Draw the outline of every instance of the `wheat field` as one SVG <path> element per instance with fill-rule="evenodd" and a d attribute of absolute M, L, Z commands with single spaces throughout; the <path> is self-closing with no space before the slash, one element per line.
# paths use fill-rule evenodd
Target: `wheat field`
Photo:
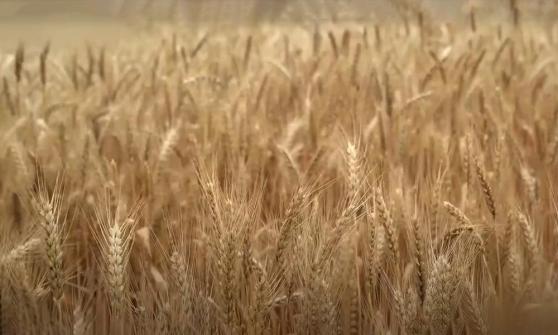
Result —
<path fill-rule="evenodd" d="M 0 334 L 431 334 L 556 334 L 558 330 L 558 211 L 556 189 L 558 178 L 558 79 L 557 26 L 530 18 L 511 0 L 507 18 L 481 19 L 472 9 L 459 21 L 444 24 L 424 10 L 400 5 L 401 18 L 390 23 L 246 24 L 219 30 L 168 25 L 111 44 L 93 43 L 78 48 L 20 44 L 0 55 Z"/>

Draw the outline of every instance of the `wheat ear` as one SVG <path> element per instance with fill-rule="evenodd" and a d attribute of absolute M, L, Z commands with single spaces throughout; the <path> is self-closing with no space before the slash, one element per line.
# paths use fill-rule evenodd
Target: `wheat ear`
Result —
<path fill-rule="evenodd" d="M 477 300 L 472 283 L 466 281 L 465 285 L 463 299 L 463 305 L 465 317 L 469 325 L 470 329 L 473 334 L 480 335 L 486 335 L 488 332 L 487 327 L 481 313 L 479 301 Z"/>
<path fill-rule="evenodd" d="M 33 238 L 22 244 L 14 248 L 5 255 L 0 258 L 0 264 L 13 264 L 25 258 L 29 253 L 37 248 L 41 244 L 41 240 L 38 238 Z"/>
<path fill-rule="evenodd" d="M 186 267 L 183 257 L 175 250 L 170 257 L 170 262 L 171 266 L 172 274 L 180 295 L 180 300 L 184 315 L 187 318 L 189 314 L 191 306 L 190 305 L 191 294 L 190 293 L 191 288 L 190 281 L 188 277 L 188 273 Z"/>
<path fill-rule="evenodd" d="M 476 172 L 485 200 L 486 204 L 493 219 L 495 219 L 496 215 L 496 211 L 495 202 L 492 189 L 490 186 L 478 159 L 475 159 L 475 168 Z"/>
<path fill-rule="evenodd" d="M 517 218 L 519 225 L 523 242 L 525 246 L 526 254 L 526 275 L 527 273 L 526 283 L 528 287 L 528 291 L 532 290 L 532 285 L 534 285 L 538 277 L 539 271 L 539 263 L 538 259 L 539 255 L 539 247 L 537 241 L 536 233 L 533 226 L 521 212 L 517 212 Z M 528 292 L 529 294 L 532 292 Z"/>
<path fill-rule="evenodd" d="M 111 305 L 117 310 L 121 310 L 124 304 L 125 282 L 125 260 L 124 256 L 125 240 L 120 224 L 115 223 L 109 229 L 106 258 L 108 269 L 107 274 L 107 278 L 109 286 L 111 301 Z"/>
<path fill-rule="evenodd" d="M 382 226 L 383 226 L 386 234 L 388 244 L 388 248 L 395 262 L 399 259 L 399 246 L 397 234 L 395 225 L 392 218 L 386 205 L 380 189 L 377 187 L 376 192 L 375 201 L 376 207 L 375 207 L 377 218 Z"/>
<path fill-rule="evenodd" d="M 420 225 L 418 220 L 414 218 L 413 223 L 414 247 L 414 259 L 417 276 L 418 284 L 417 282 L 419 292 L 418 293 L 421 303 L 424 302 L 426 285 L 425 264 L 424 241 L 420 229 Z"/>
<path fill-rule="evenodd" d="M 425 315 L 430 324 L 432 335 L 445 335 L 451 323 L 452 315 L 452 306 L 455 287 L 455 282 L 451 267 L 446 256 L 441 256 L 433 263 L 432 271 L 427 285 L 425 301 L 424 303 Z"/>
<path fill-rule="evenodd" d="M 448 213 L 456 219 L 461 225 L 466 226 L 471 226 L 471 222 L 467 216 L 458 208 L 450 203 L 444 200 L 443 204 L 444 208 L 448 211 Z"/>
<path fill-rule="evenodd" d="M 110 305 L 114 314 L 118 319 L 122 316 L 126 302 L 126 288 L 127 282 L 126 269 L 128 265 L 130 251 L 132 246 L 133 238 L 134 234 L 132 233 L 136 222 L 136 211 L 134 211 L 124 219 L 120 219 L 116 216 L 120 208 L 115 209 L 117 213 L 112 213 L 108 203 L 105 212 L 97 211 L 97 220 L 101 223 L 100 234 L 97 239 L 100 244 L 103 260 L 105 267 L 105 276 L 108 294 L 110 299 Z M 110 199 L 109 194 L 106 199 Z"/>
<path fill-rule="evenodd" d="M 33 201 L 40 218 L 40 224 L 44 231 L 43 242 L 46 248 L 46 252 L 48 267 L 48 282 L 54 301 L 58 302 L 62 299 L 64 282 L 63 265 L 63 242 L 64 240 L 62 226 L 59 216 L 60 194 L 58 189 L 54 191 L 54 194 L 49 201 L 48 196 L 42 185 L 40 193 Z"/>

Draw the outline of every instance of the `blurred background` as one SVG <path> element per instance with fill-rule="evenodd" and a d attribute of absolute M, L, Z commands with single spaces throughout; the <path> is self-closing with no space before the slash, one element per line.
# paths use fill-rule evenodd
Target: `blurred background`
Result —
<path fill-rule="evenodd" d="M 391 13 L 393 5 L 421 6 L 447 18 L 458 15 L 472 5 L 480 7 L 485 11 L 495 12 L 505 9 L 511 0 L 486 0 L 482 1 L 464 0 L 0 0 L 0 15 L 1 19 L 30 18 L 77 15 L 92 18 L 102 18 L 145 15 L 157 19 L 181 18 L 195 20 L 220 20 L 257 19 L 293 20 L 302 18 L 329 19 L 334 15 L 341 19 L 355 19 L 380 18 Z M 543 15 L 556 6 L 557 0 L 517 0 L 525 10 L 538 10 Z"/>
<path fill-rule="evenodd" d="M 62 41 L 69 43 L 87 40 L 118 38 L 136 33 L 140 29 L 152 26 L 158 22 L 177 22 L 183 25 L 211 25 L 303 22 L 308 23 L 354 21 L 367 21 L 378 22 L 399 20 L 405 15 L 415 20 L 417 11 L 422 10 L 430 16 L 435 16 L 437 21 L 466 22 L 469 11 L 472 6 L 476 8 L 477 16 L 498 16 L 503 19 L 509 19 L 509 1 L 517 1 L 523 13 L 533 13 L 532 17 L 549 22 L 555 22 L 558 5 L 558 0 L 0 0 L 0 38 L 5 46 L 0 45 L 0 51 L 12 46 L 14 41 L 47 41 L 55 36 L 58 43 Z"/>

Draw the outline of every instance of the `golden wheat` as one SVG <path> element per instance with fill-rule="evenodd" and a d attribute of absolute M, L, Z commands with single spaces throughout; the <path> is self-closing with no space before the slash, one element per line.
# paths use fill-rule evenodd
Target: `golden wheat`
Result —
<path fill-rule="evenodd" d="M 509 1 L 509 17 L 484 15 L 483 8 L 472 6 L 462 24 L 444 24 L 426 8 L 410 1 L 392 1 L 402 22 L 314 22 L 312 26 L 282 23 L 220 28 L 161 25 L 118 44 L 96 45 L 74 50 L 51 43 L 38 48 L 21 43 L 0 54 L 0 216 L 3 247 L 0 253 L 0 334 L 344 334 L 528 334 L 556 333 L 558 325 L 550 312 L 558 308 L 556 162 L 557 137 L 556 54 L 554 28 L 531 19 L 519 1 Z"/>

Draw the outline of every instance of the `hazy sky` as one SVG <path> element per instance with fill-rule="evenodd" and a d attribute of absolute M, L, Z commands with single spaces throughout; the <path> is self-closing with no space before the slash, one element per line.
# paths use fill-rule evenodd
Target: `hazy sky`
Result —
<path fill-rule="evenodd" d="M 292 20 L 329 19 L 333 12 L 341 18 L 350 19 L 354 17 L 363 19 L 367 18 L 386 20 L 397 17 L 391 2 L 411 2 L 416 1 L 428 9 L 440 20 L 448 20 L 463 19 L 469 4 L 473 2 L 479 6 L 479 15 L 486 13 L 508 15 L 508 0 L 0 0 L 0 17 L 4 20 L 8 18 L 18 19 L 23 18 L 31 18 L 39 20 L 51 17 L 66 17 L 75 19 L 96 18 L 118 18 L 123 14 L 134 17 L 148 16 L 160 18 L 177 17 L 187 20 L 206 20 L 225 21 L 233 19 L 241 20 L 246 18 L 257 19 Z M 534 7 L 541 3 L 557 3 L 552 0 L 518 0 L 522 7 Z M 547 15 L 550 11 L 540 11 Z"/>
<path fill-rule="evenodd" d="M 308 11 L 312 6 L 314 11 L 318 8 L 337 8 L 346 10 L 352 8 L 355 12 L 362 13 L 368 11 L 381 11 L 389 7 L 390 0 L 259 0 L 93 0 L 20 0 L 16 1 L 0 0 L 0 16 L 23 16 L 53 14 L 80 14 L 109 15 L 118 13 L 123 7 L 125 12 L 136 13 L 141 11 L 148 12 L 147 8 L 159 13 L 171 12 L 172 4 L 177 1 L 183 3 L 185 8 L 194 3 L 201 3 L 204 8 L 217 14 L 234 10 L 248 11 L 252 8 L 258 6 L 262 8 L 274 9 L 282 3 L 288 3 L 291 8 L 303 8 Z M 421 2 L 439 12 L 458 14 L 469 0 L 422 0 Z M 497 3 L 504 0 L 493 0 L 486 3 Z M 529 0 L 529 2 L 536 2 L 539 0 Z"/>

